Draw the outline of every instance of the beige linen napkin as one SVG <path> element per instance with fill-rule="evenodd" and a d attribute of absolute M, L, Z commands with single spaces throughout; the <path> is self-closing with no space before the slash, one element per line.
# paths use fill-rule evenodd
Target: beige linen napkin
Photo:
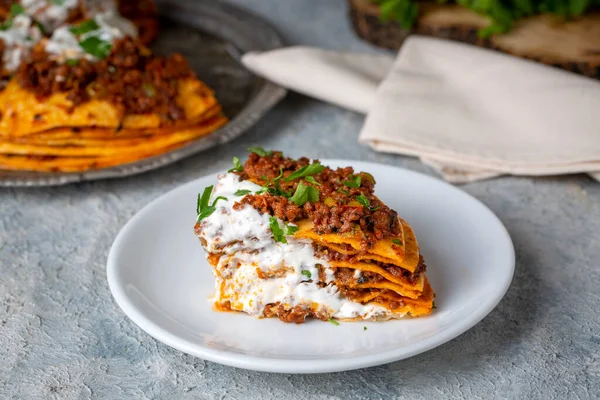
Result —
<path fill-rule="evenodd" d="M 600 83 L 588 78 L 495 52 L 453 42 L 415 36 L 411 36 L 404 44 L 395 61 L 384 55 L 353 54 L 298 47 L 282 49 L 261 54 L 249 53 L 242 58 L 249 69 L 283 86 L 356 111 L 368 113 L 359 140 L 377 150 L 415 156 L 434 168 L 446 179 L 453 182 L 469 182 L 505 174 L 542 175 L 587 172 L 600 180 Z"/>

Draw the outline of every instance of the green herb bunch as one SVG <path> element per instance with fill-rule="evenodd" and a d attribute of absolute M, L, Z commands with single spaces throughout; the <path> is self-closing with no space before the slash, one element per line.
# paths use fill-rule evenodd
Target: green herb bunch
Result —
<path fill-rule="evenodd" d="M 600 6 L 600 0 L 456 0 L 455 3 L 468 8 L 479 14 L 486 16 L 490 19 L 490 24 L 477 33 L 482 38 L 487 38 L 495 34 L 509 31 L 514 22 L 522 18 L 545 13 L 550 13 L 568 19 L 582 15 L 593 6 Z M 381 7 L 381 21 L 386 22 L 396 20 L 404 30 L 412 27 L 417 18 L 419 11 L 418 0 L 369 0 Z M 437 0 L 437 4 L 452 4 L 452 0 Z"/>

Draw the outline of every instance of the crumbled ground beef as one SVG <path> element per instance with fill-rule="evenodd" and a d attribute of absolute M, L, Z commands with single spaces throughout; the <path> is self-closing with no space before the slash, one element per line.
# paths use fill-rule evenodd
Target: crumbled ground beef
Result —
<path fill-rule="evenodd" d="M 315 318 L 327 321 L 329 317 L 326 313 L 313 312 L 308 306 L 298 305 L 290 309 L 287 309 L 278 302 L 276 303 L 266 305 L 263 312 L 264 317 L 270 318 L 273 317 L 278 317 L 282 322 L 301 324 L 308 318 Z"/>
<path fill-rule="evenodd" d="M 261 185 L 267 185 L 274 189 L 274 193 L 250 194 L 244 197 L 234 208 L 248 204 L 264 213 L 268 213 L 288 222 L 293 222 L 308 218 L 312 220 L 316 232 L 320 234 L 356 231 L 358 227 L 363 238 L 362 242 L 366 249 L 374 242 L 400 233 L 400 226 L 397 213 L 381 202 L 373 193 L 375 182 L 370 174 L 362 172 L 355 174 L 351 167 L 341 168 L 334 170 L 327 167 L 321 172 L 312 176 L 316 184 L 303 179 L 284 180 L 294 172 L 311 163 L 306 157 L 295 160 L 283 156 L 282 152 L 274 152 L 269 155 L 261 156 L 251 152 L 240 175 L 242 179 L 249 179 Z M 296 190 L 301 181 L 303 185 L 315 187 L 319 193 L 319 202 L 307 202 L 300 206 L 293 203 L 289 198 Z M 348 187 L 349 182 L 355 180 L 360 175 L 360 187 Z M 368 200 L 369 206 L 357 201 L 359 197 Z"/>
<path fill-rule="evenodd" d="M 67 93 L 67 97 L 76 106 L 92 99 L 106 100 L 124 109 L 125 114 L 143 114 L 152 113 L 160 115 L 163 121 L 168 122 L 184 119 L 185 115 L 183 111 L 175 102 L 178 90 L 178 81 L 195 75 L 181 54 L 174 54 L 168 57 L 155 56 L 149 50 L 134 39 L 125 38 L 116 42 L 111 53 L 107 58 L 93 62 L 82 59 L 75 65 L 62 64 L 49 59 L 47 54 L 39 47 L 34 50 L 31 61 L 23 62 L 15 74 L 21 86 L 35 93 L 38 98 L 43 99 L 57 92 Z"/>
<path fill-rule="evenodd" d="M 12 75 L 4 66 L 4 62 L 0 68 L 0 90 L 4 89 L 8 83 Z M 5 48 L 5 44 L 4 40 L 0 39 L 0 60 L 2 60 L 4 55 Z"/>

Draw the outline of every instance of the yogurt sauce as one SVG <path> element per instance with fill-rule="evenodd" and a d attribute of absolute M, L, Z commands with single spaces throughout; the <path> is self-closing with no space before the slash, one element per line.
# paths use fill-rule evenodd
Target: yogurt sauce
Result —
<path fill-rule="evenodd" d="M 116 40 L 125 37 L 123 36 L 137 37 L 137 29 L 131 22 L 117 14 L 110 12 L 95 15 L 94 19 L 98 25 L 98 29 L 86 33 L 77 38 L 70 30 L 70 26 L 64 26 L 55 30 L 52 36 L 47 42 L 45 49 L 47 53 L 55 55 L 55 57 L 62 61 L 69 59 L 75 59 L 86 58 L 93 61 L 95 57 L 85 52 L 79 43 L 91 37 L 96 37 L 106 42 L 113 44 Z"/>
<path fill-rule="evenodd" d="M 32 18 L 26 15 L 22 14 L 14 17 L 10 28 L 5 30 L 0 30 L 0 38 L 4 43 L 5 47 L 2 60 L 4 66 L 8 71 L 13 72 L 19 67 L 21 60 L 28 56 L 36 42 L 40 40 L 42 35 L 40 30 L 33 22 Z"/>
<path fill-rule="evenodd" d="M 21 4 L 24 9 L 26 14 L 31 16 L 43 25 L 47 32 L 51 32 L 59 26 L 63 24 L 68 18 L 70 10 L 76 8 L 78 5 L 78 0 L 65 0 L 58 4 L 50 0 L 21 0 Z"/>
<path fill-rule="evenodd" d="M 287 244 L 276 242 L 269 227 L 270 215 L 260 213 L 252 207 L 248 205 L 238 210 L 233 210 L 233 204 L 245 196 L 233 194 L 239 190 L 258 191 L 261 187 L 249 181 L 240 181 L 236 174 L 230 173 L 220 176 L 212 195 L 211 202 L 220 195 L 228 199 L 217 201 L 215 212 L 201 221 L 200 237 L 206 241 L 205 250 L 210 253 L 223 253 L 216 267 L 213 271 L 216 281 L 217 294 L 216 298 L 221 300 L 230 299 L 233 308 L 254 315 L 261 316 L 267 304 L 279 302 L 289 307 L 303 304 L 337 318 L 350 318 L 361 317 L 367 319 L 388 314 L 385 308 L 373 305 L 364 305 L 342 298 L 337 287 L 333 282 L 333 271 L 326 260 L 315 255 L 310 240 L 297 239 L 291 236 L 286 236 Z M 316 284 L 320 282 L 318 264 L 325 269 L 327 287 L 321 287 Z M 279 220 L 279 226 L 283 227 L 283 222 Z M 260 275 L 268 277 L 263 279 Z"/>

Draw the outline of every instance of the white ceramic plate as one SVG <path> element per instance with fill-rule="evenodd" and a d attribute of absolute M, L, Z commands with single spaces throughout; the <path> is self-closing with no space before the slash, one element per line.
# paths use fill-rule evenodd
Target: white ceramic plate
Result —
<path fill-rule="evenodd" d="M 376 323 L 342 323 L 338 326 L 326 322 L 310 321 L 300 325 L 286 324 L 276 319 L 257 319 L 241 313 L 222 313 L 213 311 L 209 299 L 213 286 L 212 275 L 199 241 L 193 234 L 197 193 L 217 181 L 214 176 L 204 177 L 175 189 L 149 204 L 134 216 L 119 233 L 110 251 L 107 268 L 108 281 L 115 300 L 127 315 L 141 328 L 158 340 L 181 351 L 215 362 L 237 367 L 262 371 L 288 373 L 316 373 L 340 371 L 378 365 L 410 357 L 438 346 L 456 337 L 476 324 L 496 306 L 507 290 L 513 275 L 515 260 L 513 245 L 507 231 L 497 217 L 480 202 L 457 188 L 430 177 L 395 167 L 361 162 L 323 160 L 324 165 L 337 166 L 353 165 L 354 169 L 371 172 L 377 181 L 376 194 L 411 224 L 415 231 L 428 268 L 427 273 L 436 294 L 437 309 L 428 317 Z"/>

